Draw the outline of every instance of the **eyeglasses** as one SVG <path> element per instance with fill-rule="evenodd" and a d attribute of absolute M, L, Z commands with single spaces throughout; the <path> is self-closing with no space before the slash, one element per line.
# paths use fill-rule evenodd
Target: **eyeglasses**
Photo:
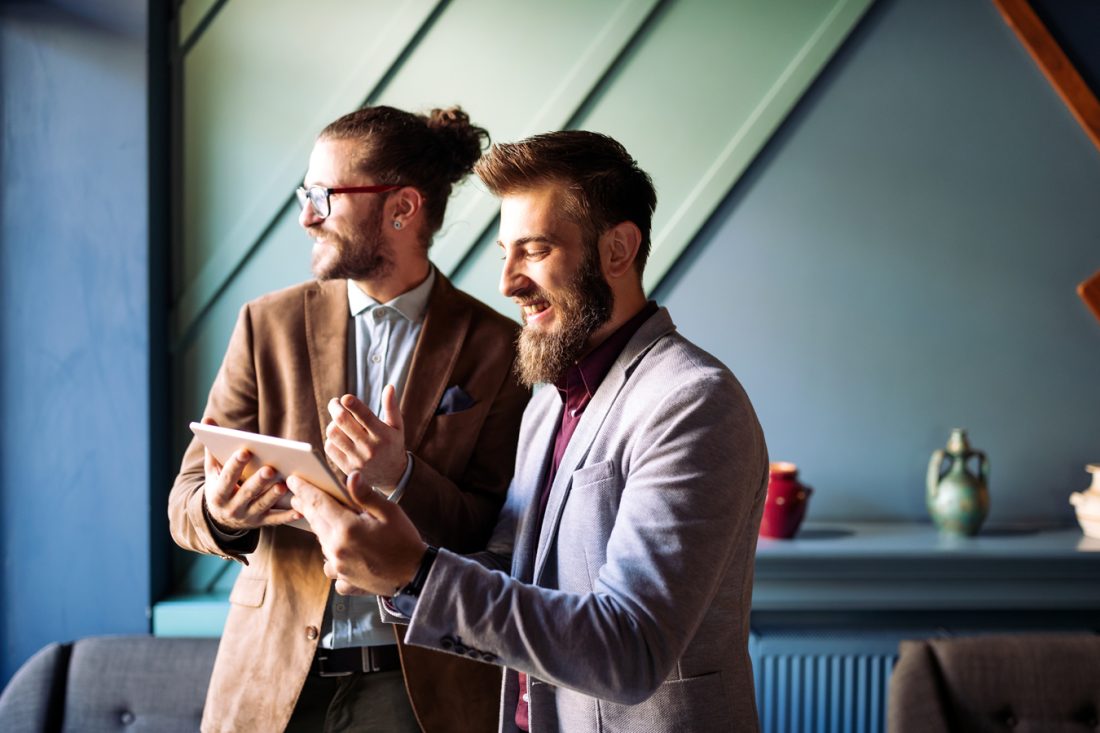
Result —
<path fill-rule="evenodd" d="M 331 212 L 330 205 L 330 195 L 336 193 L 381 193 L 399 189 L 401 185 L 384 184 L 364 186 L 327 188 L 322 186 L 300 187 L 296 188 L 296 194 L 301 207 L 304 209 L 308 201 L 316 215 L 322 219 L 328 217 Z"/>

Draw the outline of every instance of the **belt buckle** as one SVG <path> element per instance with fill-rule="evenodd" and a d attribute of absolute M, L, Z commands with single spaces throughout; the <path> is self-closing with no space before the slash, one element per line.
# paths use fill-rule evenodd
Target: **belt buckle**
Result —
<path fill-rule="evenodd" d="M 362 667 L 363 671 L 372 673 L 381 671 L 381 666 L 375 659 L 372 646 L 364 646 L 362 649 Z"/>
<path fill-rule="evenodd" d="M 353 671 L 341 671 L 337 672 L 333 671 L 326 671 L 325 666 L 325 662 L 328 657 L 318 652 L 317 656 L 318 670 L 318 676 L 325 678 L 341 677 L 353 674 Z"/>

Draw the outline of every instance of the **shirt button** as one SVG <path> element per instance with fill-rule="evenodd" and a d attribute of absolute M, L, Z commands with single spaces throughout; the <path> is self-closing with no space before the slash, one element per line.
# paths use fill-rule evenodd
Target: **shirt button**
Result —
<path fill-rule="evenodd" d="M 383 308 L 378 308 L 373 311 L 373 316 L 375 320 L 381 320 L 384 316 Z"/>
<path fill-rule="evenodd" d="M 306 627 L 306 638 L 309 640 L 314 640 L 318 638 L 319 633 L 317 627 L 311 625 Z"/>
<path fill-rule="evenodd" d="M 345 604 L 341 603 L 337 603 L 336 605 L 335 603 L 335 610 L 339 612 L 343 612 L 345 609 Z"/>
<path fill-rule="evenodd" d="M 530 702 L 529 695 L 530 694 L 524 693 L 522 697 L 523 702 L 528 703 Z"/>
<path fill-rule="evenodd" d="M 376 354 L 375 354 L 371 356 L 371 361 L 376 364 L 380 363 L 381 359 L 380 355 Z"/>

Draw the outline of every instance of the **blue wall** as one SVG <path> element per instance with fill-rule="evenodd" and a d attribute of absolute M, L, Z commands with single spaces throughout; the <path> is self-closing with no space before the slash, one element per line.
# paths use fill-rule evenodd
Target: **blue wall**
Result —
<path fill-rule="evenodd" d="M 728 363 L 743 381 L 761 416 L 773 458 L 797 462 L 816 491 L 809 505 L 809 519 L 925 519 L 924 478 L 928 459 L 954 426 L 969 428 L 974 446 L 986 450 L 992 462 L 990 523 L 1026 520 L 1073 524 L 1068 495 L 1088 485 L 1084 464 L 1100 461 L 1100 327 L 1079 301 L 1074 286 L 1100 267 L 1100 156 L 991 3 L 985 0 L 879 0 L 658 291 L 683 331 Z"/>
<path fill-rule="evenodd" d="M 146 632 L 150 595 L 149 386 L 150 382 L 148 188 L 145 4 L 140 2 L 72 4 L 87 17 L 40 4 L 0 5 L 0 110 L 4 140 L 0 153 L 0 441 L 0 619 L 0 684 L 31 654 L 45 643 L 93 634 Z"/>

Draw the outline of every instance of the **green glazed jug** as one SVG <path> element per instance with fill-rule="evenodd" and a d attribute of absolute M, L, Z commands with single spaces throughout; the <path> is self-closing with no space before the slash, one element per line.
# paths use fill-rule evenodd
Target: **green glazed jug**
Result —
<path fill-rule="evenodd" d="M 965 429 L 956 428 L 952 430 L 945 450 L 936 450 L 932 454 L 927 473 L 927 508 L 936 526 L 943 534 L 957 536 L 975 536 L 989 511 L 988 479 L 989 475 L 989 462 L 984 452 L 970 449 Z M 972 458 L 976 459 L 978 475 L 967 468 Z"/>

